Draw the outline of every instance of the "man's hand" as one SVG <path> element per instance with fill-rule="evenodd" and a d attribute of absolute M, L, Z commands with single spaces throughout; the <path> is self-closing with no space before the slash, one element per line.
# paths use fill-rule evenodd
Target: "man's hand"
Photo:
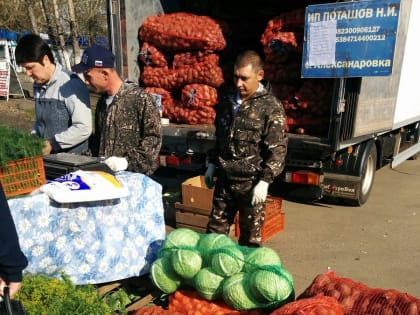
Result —
<path fill-rule="evenodd" d="M 205 180 L 206 186 L 210 189 L 212 189 L 214 186 L 214 181 L 213 179 L 216 167 L 215 164 L 211 163 L 209 163 L 206 171 L 204 177 L 205 175 Z"/>
<path fill-rule="evenodd" d="M 120 157 L 112 156 L 108 158 L 103 162 L 113 171 L 121 171 L 126 170 L 128 166 L 128 162 L 126 158 L 122 157 Z"/>
<path fill-rule="evenodd" d="M 9 293 L 11 299 L 20 289 L 22 284 L 20 283 L 22 282 L 11 282 L 7 285 L 9 288 Z M 0 279 L 0 295 L 3 296 L 3 290 L 6 285 L 6 283 L 3 279 Z"/>
<path fill-rule="evenodd" d="M 253 206 L 260 203 L 264 203 L 266 199 L 268 193 L 268 189 L 269 185 L 268 183 L 262 180 L 260 180 L 254 188 L 252 192 L 252 200 L 251 202 Z"/>
<path fill-rule="evenodd" d="M 51 143 L 47 140 L 45 140 L 43 144 L 42 154 L 45 155 L 47 155 L 51 153 L 52 149 Z"/>

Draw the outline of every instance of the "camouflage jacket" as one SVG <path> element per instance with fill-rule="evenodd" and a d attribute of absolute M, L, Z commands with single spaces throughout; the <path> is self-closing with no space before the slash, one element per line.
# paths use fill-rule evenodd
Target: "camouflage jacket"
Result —
<path fill-rule="evenodd" d="M 162 142 L 162 132 L 159 112 L 157 107 L 151 96 L 143 89 L 134 83 L 128 82 L 124 82 L 120 89 L 111 102 L 107 107 L 106 100 L 107 96 L 103 95 L 98 101 L 95 113 L 95 130 L 90 142 L 92 154 L 96 156 L 101 156 L 108 157 L 113 156 L 126 157 L 128 161 L 128 170 L 145 174 L 150 176 L 158 167 L 158 156 Z"/>
<path fill-rule="evenodd" d="M 287 140 L 285 132 L 286 117 L 284 109 L 280 101 L 269 92 L 269 86 L 267 82 L 265 87 L 240 105 L 239 110 L 234 115 L 233 107 L 235 103 L 236 92 L 230 94 L 219 102 L 216 108 L 216 118 L 215 122 L 216 132 L 216 145 L 214 151 L 209 152 L 209 162 L 217 164 L 219 172 L 228 179 L 237 181 L 252 180 L 263 180 L 270 183 L 283 171 L 287 147 Z"/>

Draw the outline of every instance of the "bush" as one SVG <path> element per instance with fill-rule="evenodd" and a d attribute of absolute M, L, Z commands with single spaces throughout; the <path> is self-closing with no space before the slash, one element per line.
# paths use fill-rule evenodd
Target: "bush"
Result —
<path fill-rule="evenodd" d="M 31 275 L 29 276 L 24 276 L 22 286 L 15 298 L 23 303 L 28 315 L 60 315 L 64 314 L 75 315 L 97 315 L 112 314 L 113 311 L 109 305 L 101 299 L 97 293 L 96 288 L 92 285 L 87 285 L 77 286 L 71 282 L 69 278 L 63 275 L 62 279 L 52 278 L 41 275 Z"/>
<path fill-rule="evenodd" d="M 36 136 L 30 134 L 22 130 L 4 125 L 0 125 L 0 139 L 2 139 L 0 143 L 0 166 L 4 166 L 8 162 L 25 158 L 35 157 L 41 155 L 42 155 L 42 151 L 43 145 L 44 140 Z"/>

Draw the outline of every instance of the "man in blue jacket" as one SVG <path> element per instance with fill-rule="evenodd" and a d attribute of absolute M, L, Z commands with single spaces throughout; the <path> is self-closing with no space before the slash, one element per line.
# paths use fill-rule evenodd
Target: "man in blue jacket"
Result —
<path fill-rule="evenodd" d="M 39 35 L 29 34 L 21 38 L 18 43 L 15 52 L 16 62 L 24 68 L 27 75 L 34 80 L 35 113 L 36 117 L 32 132 L 45 140 L 43 154 L 63 152 L 68 152 L 80 154 L 86 152 L 88 148 L 88 139 L 92 132 L 92 121 L 89 91 L 81 79 L 76 74 L 66 70 L 59 64 L 55 62 L 51 49 Z"/>

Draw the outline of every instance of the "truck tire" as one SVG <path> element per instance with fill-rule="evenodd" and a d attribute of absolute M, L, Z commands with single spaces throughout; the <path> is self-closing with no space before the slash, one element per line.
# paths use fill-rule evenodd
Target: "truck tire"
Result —
<path fill-rule="evenodd" d="M 411 136 L 412 144 L 415 145 L 419 143 L 420 143 L 420 122 L 419 122 L 417 123 L 416 123 L 412 134 Z M 415 154 L 408 159 L 410 160 L 417 160 L 419 156 L 419 153 L 417 153 Z"/>
<path fill-rule="evenodd" d="M 348 199 L 344 203 L 355 206 L 360 206 L 364 204 L 367 200 L 371 192 L 375 176 L 377 164 L 377 149 L 375 143 L 372 141 L 366 145 L 366 154 L 362 154 L 362 158 L 360 172 L 361 179 L 360 184 L 360 188 L 356 199 Z"/>

